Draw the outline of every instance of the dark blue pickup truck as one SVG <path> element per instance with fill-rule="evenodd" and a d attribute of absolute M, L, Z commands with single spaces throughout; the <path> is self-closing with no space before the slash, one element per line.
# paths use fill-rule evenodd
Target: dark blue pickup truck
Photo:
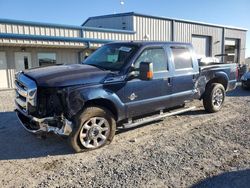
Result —
<path fill-rule="evenodd" d="M 130 128 L 145 123 L 161 119 L 168 116 L 185 112 L 193 109 L 194 107 L 185 107 L 185 103 L 198 99 L 203 100 L 204 107 L 207 112 L 216 112 L 220 110 L 225 98 L 225 92 L 236 88 L 237 73 L 236 64 L 210 63 L 204 66 L 198 62 L 196 55 L 191 44 L 162 42 L 117 42 L 104 45 L 96 51 L 81 64 L 62 65 L 32 69 L 17 73 L 15 82 L 17 95 L 15 100 L 17 115 L 24 128 L 30 132 L 38 134 L 45 134 L 51 132 L 63 136 L 68 136 L 69 142 L 76 152 L 99 148 L 111 142 L 115 134 L 117 127 Z"/>

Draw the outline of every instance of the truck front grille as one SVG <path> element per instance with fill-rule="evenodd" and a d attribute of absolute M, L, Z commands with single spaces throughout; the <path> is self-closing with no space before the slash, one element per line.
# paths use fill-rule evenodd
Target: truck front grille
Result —
<path fill-rule="evenodd" d="M 37 88 L 36 83 L 31 79 L 24 75 L 24 74 L 20 72 L 16 74 L 15 86 L 16 88 L 16 97 L 15 101 L 17 109 L 22 111 L 24 113 L 29 115 L 30 109 L 31 108 L 37 107 L 36 106 Z"/>

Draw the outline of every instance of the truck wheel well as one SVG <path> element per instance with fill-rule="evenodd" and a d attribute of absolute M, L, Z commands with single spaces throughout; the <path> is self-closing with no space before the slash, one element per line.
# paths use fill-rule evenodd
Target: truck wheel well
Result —
<path fill-rule="evenodd" d="M 84 104 L 87 106 L 101 106 L 106 108 L 112 112 L 115 118 L 115 120 L 117 120 L 118 114 L 117 110 L 115 106 L 111 101 L 104 99 L 94 99 L 89 101 L 88 101 Z"/>
<path fill-rule="evenodd" d="M 227 90 L 228 83 L 227 79 L 226 79 L 223 77 L 218 77 L 211 79 L 206 85 L 206 90 L 207 88 L 207 87 L 214 83 L 219 83 L 223 85 L 225 90 Z"/>

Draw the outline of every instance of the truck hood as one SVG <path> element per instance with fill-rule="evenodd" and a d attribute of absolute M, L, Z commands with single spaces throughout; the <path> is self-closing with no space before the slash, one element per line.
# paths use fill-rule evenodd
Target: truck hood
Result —
<path fill-rule="evenodd" d="M 41 87 L 61 87 L 77 85 L 84 84 L 94 84 L 102 82 L 105 78 L 110 72 L 111 71 L 104 71 L 96 67 L 90 66 L 91 65 L 78 64 L 75 64 L 71 65 L 62 65 L 45 67 L 26 70 L 23 73 L 27 76 L 36 81 L 37 85 Z"/>

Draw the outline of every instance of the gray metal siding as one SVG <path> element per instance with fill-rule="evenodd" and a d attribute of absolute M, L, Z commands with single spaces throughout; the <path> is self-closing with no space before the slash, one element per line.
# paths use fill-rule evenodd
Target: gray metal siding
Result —
<path fill-rule="evenodd" d="M 64 28 L 52 27 L 38 26 L 28 25 L 24 25 L 8 23 L 0 23 L 0 33 L 9 33 L 16 34 L 35 35 L 51 36 L 64 37 L 79 37 L 82 35 L 80 34 L 81 30 L 79 29 L 74 29 Z"/>
<path fill-rule="evenodd" d="M 192 35 L 208 36 L 211 37 L 211 48 L 212 56 L 216 55 L 217 54 L 221 54 L 222 44 L 222 28 L 208 26 L 192 24 L 188 23 L 179 22 L 175 22 L 174 26 L 175 28 L 175 41 L 180 42 L 186 42 L 191 43 L 192 41 Z"/>
<path fill-rule="evenodd" d="M 134 35 L 134 40 L 141 40 L 160 41 L 170 41 L 171 39 L 171 21 L 167 20 L 162 20 L 153 18 L 137 16 L 134 16 L 134 28 L 136 32 L 135 37 Z M 147 38 L 144 37 L 148 36 L 147 37 Z"/>
<path fill-rule="evenodd" d="M 240 58 L 239 63 L 244 63 L 245 61 L 245 52 L 246 48 L 245 50 L 246 42 L 246 31 L 242 31 L 230 29 L 225 29 L 225 38 L 238 39 L 240 40 L 240 48 L 239 46 L 240 54 Z"/>
<path fill-rule="evenodd" d="M 104 39 L 111 40 L 122 41 L 126 41 L 133 40 L 134 36 L 134 34 L 121 33 L 113 32 L 101 32 L 94 30 L 90 31 L 92 30 L 89 30 L 85 31 L 87 30 L 83 31 L 84 33 L 84 37 L 87 38 L 93 38 Z"/>
<path fill-rule="evenodd" d="M 212 56 L 224 53 L 223 50 L 224 39 L 223 38 L 223 28 L 214 26 L 183 22 L 183 21 L 163 19 L 159 19 L 151 17 L 145 17 L 137 15 L 134 15 L 132 21 L 129 22 L 134 25 L 130 27 L 133 28 L 135 32 L 134 34 L 130 33 L 118 33 L 110 31 L 104 32 L 99 31 L 91 30 L 84 31 L 84 37 L 89 38 L 107 39 L 111 40 L 122 41 L 141 40 L 158 41 L 171 41 L 192 43 L 192 36 L 196 35 L 199 36 L 209 37 L 210 41 L 210 52 Z M 225 38 L 232 38 L 241 39 L 240 63 L 244 60 L 245 54 L 245 43 L 246 31 L 242 31 L 237 29 L 225 29 Z M 121 29 L 121 17 L 117 17 L 100 18 L 94 19 L 89 21 L 85 26 L 97 27 L 102 21 L 106 20 L 105 28 L 110 28 Z M 91 44 L 91 47 L 95 48 L 100 46 L 100 44 Z"/>
<path fill-rule="evenodd" d="M 57 37 L 66 37 L 77 38 L 81 37 L 81 31 L 80 29 L 68 28 L 53 27 L 49 26 L 48 27 L 44 26 L 37 26 L 24 24 L 24 25 L 12 23 L 1 23 L 0 21 L 0 33 L 9 34 L 32 35 L 42 36 Z M 42 46 L 61 47 L 61 46 L 69 48 L 83 47 L 84 45 L 83 43 L 79 42 L 72 42 L 60 41 L 62 42 L 54 41 L 30 40 L 10 39 L 6 39 L 0 38 L 0 44 L 4 46 L 14 45 L 35 46 Z"/>
<path fill-rule="evenodd" d="M 122 16 L 120 17 L 116 17 L 98 18 L 92 19 L 88 20 L 88 22 L 83 25 L 89 27 L 106 28 L 114 29 L 127 30 L 133 30 L 133 16 Z"/>
<path fill-rule="evenodd" d="M 126 33 L 106 32 L 100 32 L 93 30 L 85 30 L 84 33 L 84 37 L 89 38 L 107 39 L 111 40 L 122 41 L 141 40 L 160 41 L 170 41 L 171 39 L 171 21 L 154 19 L 152 18 L 147 18 L 138 16 L 134 16 L 133 21 L 133 26 L 135 33 L 133 34 Z M 119 20 L 117 16 L 114 20 Z M 121 29 L 117 27 L 116 29 Z M 115 25 L 115 22 L 112 24 Z"/>

